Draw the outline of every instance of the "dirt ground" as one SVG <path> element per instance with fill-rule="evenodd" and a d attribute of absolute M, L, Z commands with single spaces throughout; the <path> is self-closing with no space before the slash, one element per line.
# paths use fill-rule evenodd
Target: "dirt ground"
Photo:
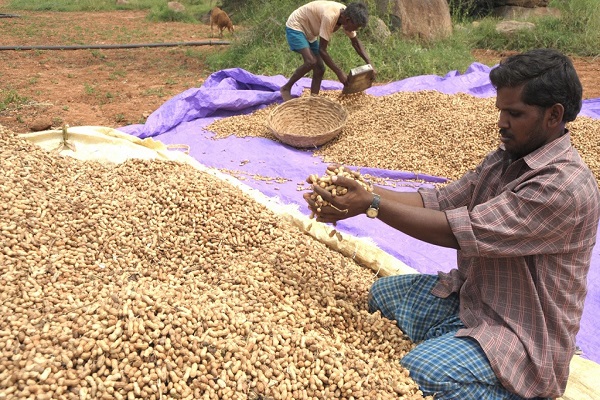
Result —
<path fill-rule="evenodd" d="M 17 101 L 3 111 L 0 107 L 0 124 L 19 133 L 67 124 L 71 126 L 95 125 L 115 128 L 126 125 L 144 122 L 148 115 L 173 96 L 189 88 L 200 86 L 211 72 L 203 63 L 202 53 L 224 50 L 219 42 L 233 39 L 226 31 L 223 39 L 211 34 L 209 25 L 171 22 L 155 23 L 146 20 L 147 11 L 125 11 L 82 13 L 16 12 L 5 9 L 5 1 L 0 0 L 0 13 L 18 15 L 14 17 L 0 18 L 0 105 L 9 96 Z M 138 44 L 200 42 L 205 41 L 212 44 L 199 46 L 149 47 L 119 49 L 31 50 L 13 50 L 4 48 L 18 46 L 52 46 Z M 575 65 L 584 86 L 584 98 L 600 98 L 600 59 L 574 59 Z M 474 53 L 475 59 L 492 66 L 504 54 L 481 50 Z"/>

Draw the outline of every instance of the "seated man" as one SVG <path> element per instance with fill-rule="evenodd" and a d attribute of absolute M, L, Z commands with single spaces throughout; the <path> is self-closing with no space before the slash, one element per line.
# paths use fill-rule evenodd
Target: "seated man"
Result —
<path fill-rule="evenodd" d="M 334 197 L 327 191 L 315 185 L 314 191 L 332 204 L 317 210 L 310 194 L 303 196 L 319 221 L 330 223 L 365 213 L 417 239 L 458 250 L 457 268 L 437 275 L 405 275 L 380 278 L 372 286 L 369 296 L 369 308 L 392 320 L 418 345 L 400 361 L 426 395 L 434 395 L 436 399 L 504 399 L 553 398 L 561 396 L 565 390 L 586 294 L 587 277 L 600 217 L 600 194 L 597 181 L 572 144 L 566 123 L 575 119 L 582 106 L 582 87 L 570 58 L 552 49 L 537 49 L 506 58 L 490 72 L 490 80 L 497 90 L 496 105 L 499 111 L 499 148 L 488 154 L 476 168 L 445 187 L 414 192 L 397 192 L 377 187 L 370 193 L 353 179 L 338 177 L 335 183 L 348 188 L 346 195 Z"/>

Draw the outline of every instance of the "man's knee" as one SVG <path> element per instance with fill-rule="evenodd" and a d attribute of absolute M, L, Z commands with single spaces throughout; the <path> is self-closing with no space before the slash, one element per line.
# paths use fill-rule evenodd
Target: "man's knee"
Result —
<path fill-rule="evenodd" d="M 325 66 L 322 62 L 318 62 L 314 65 L 313 69 L 314 73 L 319 75 L 323 76 L 325 72 Z"/>
<path fill-rule="evenodd" d="M 368 296 L 368 303 L 370 312 L 380 311 L 384 312 L 387 308 L 393 308 L 395 303 L 398 301 L 413 284 L 415 277 L 419 277 L 419 275 L 396 275 L 394 276 L 382 277 L 376 280 L 371 287 Z"/>
<path fill-rule="evenodd" d="M 381 296 L 382 288 L 382 279 L 385 278 L 380 278 L 373 283 L 369 291 L 368 296 L 368 311 L 371 313 L 381 310 L 379 300 Z"/>
<path fill-rule="evenodd" d="M 303 54 L 302 52 L 303 57 L 304 65 L 313 69 L 318 65 L 318 58 L 308 49 L 303 49 Z"/>
<path fill-rule="evenodd" d="M 430 357 L 422 355 L 420 351 L 417 349 L 408 352 L 401 360 L 400 363 L 404 368 L 410 371 L 410 376 L 424 389 L 429 391 L 443 385 L 447 385 L 449 377 L 447 373 L 448 370 L 441 365 L 445 360 L 434 359 Z"/>
<path fill-rule="evenodd" d="M 304 63 L 304 68 L 310 70 L 314 70 L 314 69 L 317 64 L 318 63 L 314 60 L 306 60 Z"/>
<path fill-rule="evenodd" d="M 509 392 L 501 385 L 490 366 L 487 358 L 475 340 L 471 338 L 455 337 L 453 333 L 448 333 L 442 337 L 428 340 L 421 343 L 402 358 L 400 362 L 403 367 L 410 371 L 410 376 L 419 386 L 425 395 L 435 395 L 436 399 L 444 400 L 453 399 L 468 399 L 513 400 L 521 399 L 520 397 Z"/>
<path fill-rule="evenodd" d="M 483 397 L 469 397 L 479 391 L 476 387 L 480 384 L 473 382 L 460 382 L 455 379 L 450 372 L 450 368 L 447 369 L 442 366 L 443 360 L 424 358 L 417 352 L 411 351 L 404 356 L 401 361 L 401 365 L 410 372 L 410 377 L 418 384 L 421 391 L 426 395 L 432 395 L 437 399 L 445 400 L 454 399 L 478 399 Z"/>

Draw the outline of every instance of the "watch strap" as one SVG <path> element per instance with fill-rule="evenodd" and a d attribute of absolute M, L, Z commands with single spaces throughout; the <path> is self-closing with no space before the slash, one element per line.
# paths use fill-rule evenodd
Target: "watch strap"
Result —
<path fill-rule="evenodd" d="M 380 199 L 380 195 L 376 194 L 375 193 L 371 204 L 367 210 L 366 211 L 366 215 L 370 218 L 377 218 L 379 210 L 380 203 L 381 197 Z"/>
<path fill-rule="evenodd" d="M 381 198 L 380 195 L 374 193 L 374 196 L 371 204 L 370 207 L 371 208 L 378 210 L 379 210 Z"/>

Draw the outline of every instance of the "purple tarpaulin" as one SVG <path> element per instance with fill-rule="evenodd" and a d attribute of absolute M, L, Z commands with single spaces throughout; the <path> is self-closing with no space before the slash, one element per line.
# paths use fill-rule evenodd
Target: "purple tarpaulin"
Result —
<path fill-rule="evenodd" d="M 260 76 L 238 68 L 217 71 L 210 76 L 201 87 L 189 89 L 173 97 L 150 115 L 145 124 L 121 127 L 121 131 L 142 138 L 151 137 L 166 144 L 186 144 L 190 146 L 190 155 L 204 165 L 223 170 L 235 171 L 235 175 L 245 183 L 270 197 L 276 197 L 286 204 L 295 204 L 308 216 L 308 211 L 298 187 L 311 174 L 323 174 L 327 165 L 309 150 L 299 150 L 268 139 L 252 137 L 241 138 L 233 136 L 216 140 L 213 133 L 204 128 L 217 119 L 235 115 L 246 114 L 282 100 L 278 89 L 288 80 L 283 76 Z M 401 233 L 378 221 L 361 216 L 338 223 L 337 230 L 357 236 L 372 238 L 379 247 L 421 273 L 435 273 L 440 270 L 447 271 L 456 266 L 456 251 L 424 243 Z M 490 67 L 474 62 L 463 74 L 453 70 L 444 76 L 429 75 L 413 77 L 368 89 L 366 93 L 377 97 L 402 91 L 436 90 L 445 94 L 465 93 L 480 97 L 493 97 L 496 93 L 488 78 Z M 588 278 L 589 288 L 577 344 L 583 351 L 583 356 L 600 364 L 600 335 L 596 334 L 600 327 L 600 322 L 593 316 L 600 314 L 600 246 L 595 246 L 592 257 L 592 264 Z M 361 173 L 399 181 L 398 190 L 415 190 L 420 186 L 446 181 L 444 177 L 417 176 L 426 183 L 414 183 L 414 173 L 361 167 Z M 580 115 L 598 119 L 600 115 L 600 99 L 585 100 Z M 310 79 L 304 77 L 292 88 L 292 95 L 299 96 L 305 88 L 310 87 Z M 323 81 L 322 90 L 342 90 L 342 85 L 335 81 Z M 267 178 L 287 178 L 285 182 Z"/>

